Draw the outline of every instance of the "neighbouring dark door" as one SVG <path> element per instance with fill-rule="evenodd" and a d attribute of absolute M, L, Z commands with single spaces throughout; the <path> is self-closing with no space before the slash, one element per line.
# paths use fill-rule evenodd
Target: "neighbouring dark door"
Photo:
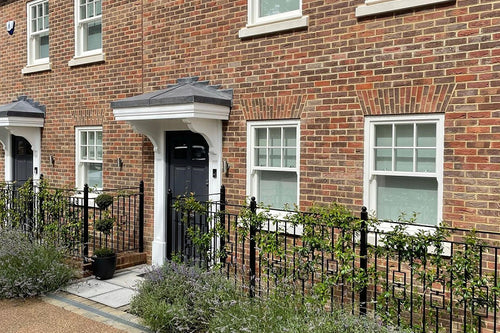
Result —
<path fill-rule="evenodd" d="M 208 145 L 205 139 L 199 134 L 189 131 L 175 131 L 166 133 L 167 165 L 167 186 L 172 192 L 174 199 L 178 196 L 193 193 L 198 200 L 205 201 L 208 199 L 208 182 L 209 178 L 208 155 Z M 167 255 L 170 260 L 173 255 L 180 255 L 187 260 L 194 260 L 201 259 L 200 253 L 200 249 L 195 247 L 187 235 L 186 230 L 193 227 L 200 231 L 208 231 L 208 228 L 205 217 L 195 216 L 188 219 L 181 219 L 179 215 L 174 214 L 171 225 L 167 225 Z"/>
<path fill-rule="evenodd" d="M 13 155 L 13 172 L 15 184 L 16 188 L 22 186 L 28 179 L 32 178 L 33 174 L 33 153 L 31 145 L 25 138 L 12 135 Z"/>

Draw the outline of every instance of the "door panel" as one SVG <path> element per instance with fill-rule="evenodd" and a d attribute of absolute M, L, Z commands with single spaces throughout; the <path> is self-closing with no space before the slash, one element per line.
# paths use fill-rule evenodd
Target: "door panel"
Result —
<path fill-rule="evenodd" d="M 31 145 L 25 138 L 12 135 L 13 155 L 13 170 L 15 185 L 16 187 L 20 187 L 25 182 L 33 176 L 33 153 Z"/>
<path fill-rule="evenodd" d="M 177 132 L 167 132 L 166 136 L 167 174 L 167 186 L 172 192 L 174 198 L 178 196 L 193 193 L 199 200 L 204 201 L 208 199 L 208 179 L 209 175 L 208 162 L 208 145 L 205 139 L 199 134 L 188 131 L 179 131 Z M 172 224 L 166 226 L 167 252 L 167 258 L 172 259 L 173 255 L 180 256 L 183 260 L 196 262 L 200 263 L 204 260 L 203 256 L 186 234 L 186 228 L 194 227 L 205 232 L 209 229 L 205 218 L 197 217 L 190 217 L 187 221 L 182 219 L 174 212 L 172 218 Z"/>

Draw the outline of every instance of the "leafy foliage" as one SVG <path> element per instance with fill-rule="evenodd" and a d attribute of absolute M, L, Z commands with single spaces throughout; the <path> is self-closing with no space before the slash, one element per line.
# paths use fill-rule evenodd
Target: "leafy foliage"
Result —
<path fill-rule="evenodd" d="M 22 231 L 14 229 L 15 230 L 0 230 L 0 298 L 7 298 L 30 297 L 39 295 L 56 290 L 66 285 L 75 274 L 74 271 L 68 263 L 64 253 L 61 249 L 49 244 L 39 244 L 31 242 Z"/>

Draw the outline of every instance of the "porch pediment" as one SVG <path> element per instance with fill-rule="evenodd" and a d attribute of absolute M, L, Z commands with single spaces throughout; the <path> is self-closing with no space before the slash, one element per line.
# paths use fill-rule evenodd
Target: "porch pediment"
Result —
<path fill-rule="evenodd" d="M 111 105 L 116 120 L 124 120 L 128 121 L 139 120 L 172 119 L 198 118 L 207 119 L 228 120 L 230 109 L 232 105 L 233 90 L 223 90 L 218 86 L 209 85 L 208 81 L 198 81 L 198 77 L 191 77 L 189 78 L 178 79 L 176 84 L 170 85 L 166 88 L 112 102 Z"/>
<path fill-rule="evenodd" d="M 20 96 L 17 100 L 5 105 L 0 105 L 0 126 L 5 127 L 11 126 L 18 127 L 43 127 L 45 114 L 45 106 L 33 101 L 25 96 Z"/>

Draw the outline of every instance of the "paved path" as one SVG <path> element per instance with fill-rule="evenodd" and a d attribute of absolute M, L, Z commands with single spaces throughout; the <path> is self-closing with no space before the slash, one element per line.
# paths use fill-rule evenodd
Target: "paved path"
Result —
<path fill-rule="evenodd" d="M 5 333 L 127 333 L 151 332 L 140 324 L 140 319 L 126 312 L 135 282 L 134 281 L 138 269 L 124 270 L 116 273 L 114 278 L 105 282 L 89 278 L 79 281 L 61 292 L 53 293 L 43 297 L 31 299 L 0 300 L 0 332 Z M 132 276 L 131 280 L 125 276 Z"/>

